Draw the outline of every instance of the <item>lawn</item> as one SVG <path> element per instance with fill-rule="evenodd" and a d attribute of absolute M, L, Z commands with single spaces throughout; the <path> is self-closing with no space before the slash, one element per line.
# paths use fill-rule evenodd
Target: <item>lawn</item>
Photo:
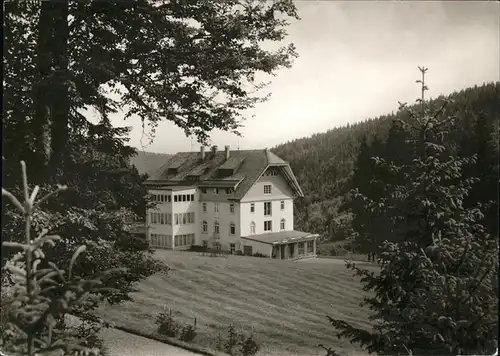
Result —
<path fill-rule="evenodd" d="M 363 353 L 345 341 L 337 339 L 335 332 L 328 322 L 326 315 L 341 318 L 358 326 L 367 326 L 367 310 L 359 306 L 363 293 L 358 282 L 339 260 L 329 259 L 312 259 L 300 261 L 280 261 L 263 258 L 239 256 L 219 257 L 207 257 L 191 252 L 160 251 L 155 254 L 172 268 L 168 275 L 156 275 L 139 284 L 139 291 L 133 294 L 134 301 L 117 306 L 105 306 L 100 309 L 100 313 L 108 321 L 144 332 L 154 332 L 156 328 L 154 323 L 155 317 L 165 304 L 171 308 L 176 319 L 185 323 L 191 322 L 196 316 L 199 334 L 193 342 L 208 347 L 213 347 L 214 338 L 221 326 L 225 327 L 231 323 L 248 331 L 253 330 L 255 336 L 262 346 L 259 355 L 324 355 L 325 351 L 316 346 L 321 343 L 352 355 Z"/>

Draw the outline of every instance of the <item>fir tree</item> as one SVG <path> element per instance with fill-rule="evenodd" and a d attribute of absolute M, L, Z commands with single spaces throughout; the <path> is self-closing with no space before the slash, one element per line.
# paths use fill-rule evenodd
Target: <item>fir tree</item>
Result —
<path fill-rule="evenodd" d="M 365 198 L 366 207 L 381 216 L 388 216 L 390 223 L 386 227 L 387 234 L 395 236 L 394 242 L 386 241 L 381 246 L 382 267 L 378 274 L 350 263 L 346 265 L 360 277 L 364 289 L 374 294 L 364 300 L 372 312 L 370 319 L 374 322 L 373 330 L 359 329 L 342 320 L 329 318 L 330 323 L 338 331 L 338 336 L 360 344 L 369 351 L 380 355 L 397 354 L 423 355 L 490 354 L 496 349 L 498 328 L 498 237 L 490 235 L 480 222 L 483 216 L 481 209 L 464 207 L 464 201 L 477 179 L 464 177 L 464 168 L 476 161 L 476 157 L 459 157 L 452 155 L 445 139 L 453 118 L 446 109 L 447 102 L 433 113 L 425 105 L 424 94 L 427 89 L 424 81 L 426 68 L 419 68 L 422 74 L 422 97 L 416 111 L 401 104 L 410 119 L 401 123 L 403 130 L 408 134 L 410 146 L 413 152 L 413 162 L 398 165 L 379 157 L 378 164 L 401 176 L 404 180 L 388 188 L 390 194 L 379 202 Z"/>

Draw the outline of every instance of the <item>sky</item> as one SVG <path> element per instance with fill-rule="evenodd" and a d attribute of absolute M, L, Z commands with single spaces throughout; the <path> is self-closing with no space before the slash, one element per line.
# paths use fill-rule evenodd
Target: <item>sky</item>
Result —
<path fill-rule="evenodd" d="M 420 94 L 420 86 L 414 82 L 420 75 L 417 66 L 427 66 L 426 80 L 429 88 L 428 97 L 434 97 L 475 85 L 500 80 L 500 1 L 452 1 L 321 1 L 303 0 L 296 3 L 301 20 L 292 22 L 288 29 L 289 36 L 286 41 L 295 43 L 299 56 L 291 68 L 278 71 L 275 77 L 264 78 L 273 82 L 261 93 L 271 93 L 271 98 L 248 112 L 252 117 L 242 123 L 241 136 L 214 130 L 211 135 L 211 144 L 223 147 L 230 144 L 231 149 L 261 149 L 351 123 L 358 122 L 397 110 L 399 102 L 414 102 Z M 187 138 L 183 131 L 170 122 L 164 122 L 159 125 L 152 143 L 143 135 L 140 119 L 135 116 L 124 121 L 123 114 L 116 113 L 111 120 L 115 126 L 132 126 L 129 144 L 141 150 L 163 153 L 199 150 L 199 145 L 195 139 Z"/>

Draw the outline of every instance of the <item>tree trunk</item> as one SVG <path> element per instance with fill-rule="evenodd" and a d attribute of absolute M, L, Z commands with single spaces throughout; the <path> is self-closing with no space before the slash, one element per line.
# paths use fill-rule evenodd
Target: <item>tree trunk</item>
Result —
<path fill-rule="evenodd" d="M 37 58 L 36 62 L 38 78 L 34 85 L 35 116 L 32 124 L 36 139 L 35 152 L 36 161 L 32 164 L 37 167 L 37 181 L 58 181 L 64 171 L 64 164 L 67 153 L 69 104 L 67 80 L 68 60 L 68 38 L 69 34 L 68 21 L 69 5 L 67 0 L 58 1 L 45 1 L 41 3 L 36 54 Z"/>

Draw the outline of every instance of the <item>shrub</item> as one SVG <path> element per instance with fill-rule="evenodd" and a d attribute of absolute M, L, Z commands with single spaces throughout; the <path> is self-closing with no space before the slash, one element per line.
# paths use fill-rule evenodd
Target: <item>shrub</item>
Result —
<path fill-rule="evenodd" d="M 198 245 L 191 245 L 189 249 L 189 251 L 196 252 L 206 252 L 208 248 L 209 247 Z"/>
<path fill-rule="evenodd" d="M 266 255 L 258 252 L 256 252 L 252 255 L 255 257 L 270 257 Z"/>
<path fill-rule="evenodd" d="M 195 338 L 197 334 L 196 329 L 196 325 L 197 321 L 195 317 L 194 319 L 194 324 L 192 325 L 187 325 L 183 327 L 182 328 L 180 334 L 180 340 L 187 342 L 191 341 Z"/>
<path fill-rule="evenodd" d="M 158 333 L 164 335 L 171 337 L 176 337 L 180 327 L 178 323 L 173 319 L 172 314 L 172 309 L 168 308 L 164 307 L 164 311 L 159 314 L 156 319 L 154 324 L 158 325 Z"/>
<path fill-rule="evenodd" d="M 241 345 L 240 351 L 243 356 L 252 356 L 256 354 L 259 351 L 260 347 L 256 340 L 253 337 L 253 335 L 250 335 L 242 340 Z"/>
<path fill-rule="evenodd" d="M 259 350 L 260 346 L 251 333 L 248 337 L 241 331 L 236 329 L 235 324 L 230 324 L 227 330 L 227 334 L 225 338 L 222 335 L 220 329 L 217 332 L 215 339 L 215 348 L 228 354 L 234 356 L 238 355 L 247 356 L 252 356 L 256 354 Z"/>
<path fill-rule="evenodd" d="M 36 200 L 40 188 L 36 185 L 30 195 L 25 164 L 22 160 L 22 181 L 24 196 L 23 204 L 10 192 L 2 188 L 2 196 L 7 198 L 21 213 L 25 220 L 24 243 L 6 241 L 2 245 L 6 247 L 21 250 L 6 262 L 2 272 L 2 295 L 1 346 L 4 351 L 31 356 L 61 350 L 68 354 L 80 351 L 93 355 L 101 353 L 98 348 L 89 349 L 89 345 L 98 343 L 96 339 L 97 332 L 90 331 L 85 335 L 73 332 L 64 326 L 64 317 L 69 311 L 91 305 L 95 305 L 97 301 L 91 295 L 104 291 L 103 282 L 114 270 L 110 270 L 96 274 L 92 280 L 75 277 L 73 269 L 75 262 L 86 250 L 86 245 L 79 246 L 73 254 L 67 272 L 61 269 L 52 261 L 47 259 L 44 252 L 45 245 L 54 246 L 60 240 L 59 236 L 49 234 L 46 228 L 36 238 L 31 236 L 34 213 L 40 210 L 40 204 L 61 192 L 66 190 L 66 186 L 60 186 L 54 191 Z"/>
<path fill-rule="evenodd" d="M 224 344 L 224 351 L 229 354 L 233 356 L 233 350 L 238 343 L 238 336 L 239 336 L 234 325 L 230 324 L 228 328 L 228 332 L 226 340 Z"/>

